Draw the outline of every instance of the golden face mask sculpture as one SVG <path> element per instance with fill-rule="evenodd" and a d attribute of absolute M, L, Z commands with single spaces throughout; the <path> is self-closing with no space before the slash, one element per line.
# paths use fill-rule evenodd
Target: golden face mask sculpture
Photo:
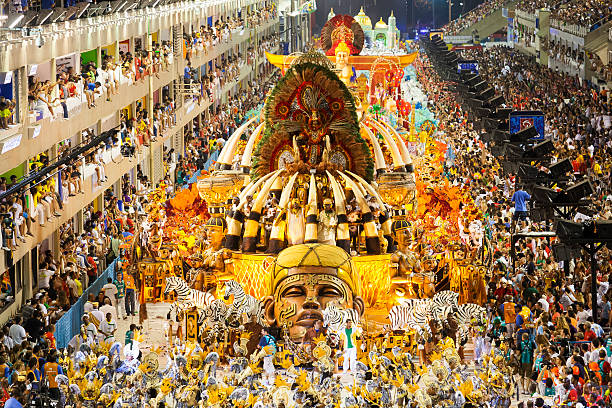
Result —
<path fill-rule="evenodd" d="M 336 246 L 321 244 L 302 244 L 292 246 L 280 252 L 273 267 L 269 285 L 269 295 L 264 301 L 265 316 L 269 325 L 287 329 L 291 340 L 301 341 L 307 329 L 313 326 L 316 320 L 323 320 L 323 311 L 330 302 L 335 301 L 345 308 L 355 309 L 361 317 L 364 310 L 364 303 L 360 296 L 359 276 L 355 270 L 350 256 L 342 249 Z"/>

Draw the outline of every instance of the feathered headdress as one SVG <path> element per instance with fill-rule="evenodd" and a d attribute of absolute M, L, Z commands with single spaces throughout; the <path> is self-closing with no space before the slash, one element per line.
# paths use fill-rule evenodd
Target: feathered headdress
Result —
<path fill-rule="evenodd" d="M 363 48 L 365 36 L 361 26 L 351 15 L 336 15 L 325 24 L 321 31 L 321 48 L 325 51 L 326 55 L 335 55 L 335 49 L 337 45 L 343 41 L 347 44 L 350 50 L 350 55 L 358 55 Z"/>
<path fill-rule="evenodd" d="M 277 169 L 279 156 L 283 147 L 291 145 L 292 137 L 310 126 L 308 124 L 316 120 L 320 125 L 320 134 L 329 134 L 333 137 L 332 150 L 339 149 L 347 155 L 349 170 L 369 181 L 373 179 L 373 156 L 367 143 L 361 137 L 353 98 L 345 84 L 329 69 L 323 66 L 311 63 L 305 63 L 292 67 L 278 83 L 267 100 L 264 110 L 265 116 L 265 133 L 256 146 L 251 173 L 252 178 L 259 178 Z"/>

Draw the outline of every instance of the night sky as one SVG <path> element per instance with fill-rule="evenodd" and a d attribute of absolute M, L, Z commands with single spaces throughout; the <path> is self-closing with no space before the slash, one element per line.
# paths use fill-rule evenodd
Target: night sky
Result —
<path fill-rule="evenodd" d="M 315 21 L 314 32 L 317 36 L 322 26 L 327 20 L 327 16 L 332 6 L 336 14 L 349 14 L 353 16 L 357 14 L 361 6 L 364 6 L 364 11 L 371 18 L 373 26 L 381 16 L 386 23 L 392 9 L 396 18 L 398 27 L 402 33 L 407 32 L 407 22 L 412 5 L 412 1 L 415 1 L 415 13 L 416 23 L 421 27 L 431 27 L 433 22 L 432 13 L 431 0 L 317 0 L 317 10 L 315 14 Z M 448 22 L 448 4 L 447 0 L 435 0 L 436 26 L 442 26 Z M 461 12 L 465 13 L 479 3 L 481 0 L 454 0 L 453 3 L 452 13 L 453 19 L 458 17 Z M 459 5 L 463 2 L 463 6 Z"/>

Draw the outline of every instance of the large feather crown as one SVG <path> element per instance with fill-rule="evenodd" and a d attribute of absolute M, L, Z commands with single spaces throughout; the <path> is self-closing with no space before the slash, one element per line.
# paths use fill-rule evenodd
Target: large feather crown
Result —
<path fill-rule="evenodd" d="M 265 130 L 255 149 L 251 171 L 251 176 L 256 179 L 282 167 L 285 155 L 289 161 L 297 160 L 292 149 L 292 143 L 295 137 L 304 132 L 321 137 L 326 134 L 331 140 L 330 161 L 342 169 L 351 171 L 369 181 L 373 178 L 373 157 L 369 146 L 360 135 L 359 125 L 353 96 L 339 77 L 327 67 L 310 62 L 293 65 L 279 81 L 267 99 L 264 109 L 265 121 Z"/>

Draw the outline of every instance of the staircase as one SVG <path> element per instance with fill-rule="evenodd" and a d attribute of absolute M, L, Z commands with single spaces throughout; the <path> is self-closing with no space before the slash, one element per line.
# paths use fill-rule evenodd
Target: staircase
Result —
<path fill-rule="evenodd" d="M 458 36 L 467 36 L 472 35 L 476 29 L 479 38 L 481 41 L 500 30 L 508 26 L 508 19 L 502 15 L 502 8 L 513 9 L 518 1 L 514 0 L 509 2 L 481 20 L 464 29 L 457 33 Z"/>
<path fill-rule="evenodd" d="M 588 33 L 585 38 L 585 44 L 584 49 L 592 53 L 596 53 L 601 56 L 600 52 L 605 48 L 607 49 L 608 43 L 608 31 L 611 26 L 612 22 L 608 21 L 606 23 L 602 24 L 596 29 Z M 603 62 L 607 62 L 606 59 L 602 58 Z"/>
<path fill-rule="evenodd" d="M 609 49 L 608 40 L 609 30 L 612 25 L 612 21 L 608 21 L 604 22 L 602 21 L 600 26 L 596 29 L 588 33 L 585 37 L 585 44 L 584 49 L 592 54 L 596 54 L 600 61 L 606 66 L 609 62 L 609 55 L 608 51 Z M 589 64 L 587 59 L 586 69 L 587 75 L 587 79 L 592 80 L 596 77 L 599 83 L 604 83 L 606 80 L 597 73 L 592 71 L 590 63 Z M 608 81 L 607 86 L 612 85 L 612 81 Z"/>

